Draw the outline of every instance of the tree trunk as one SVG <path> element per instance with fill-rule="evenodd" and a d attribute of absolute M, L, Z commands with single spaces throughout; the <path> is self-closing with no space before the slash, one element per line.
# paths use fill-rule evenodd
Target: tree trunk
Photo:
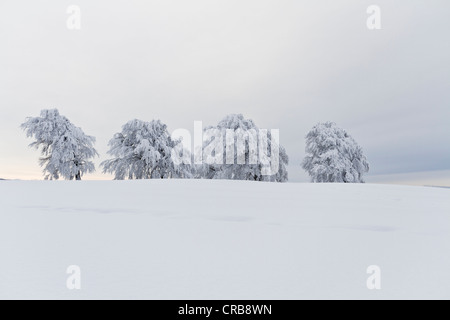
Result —
<path fill-rule="evenodd" d="M 78 173 L 77 173 L 75 178 L 76 178 L 77 181 L 80 181 L 81 179 L 81 173 L 79 170 Z"/>

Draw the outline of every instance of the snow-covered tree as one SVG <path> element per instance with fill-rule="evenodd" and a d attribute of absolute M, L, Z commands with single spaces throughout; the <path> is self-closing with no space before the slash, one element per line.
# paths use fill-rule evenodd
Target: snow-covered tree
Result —
<path fill-rule="evenodd" d="M 272 139 L 272 134 L 270 130 L 259 130 L 253 121 L 249 119 L 245 119 L 242 114 L 232 114 L 227 116 L 214 127 L 209 127 L 204 129 L 203 158 L 205 164 L 196 167 L 196 178 L 262 181 L 287 182 L 288 176 L 286 166 L 289 161 L 285 149 Z M 273 161 L 277 161 L 276 169 L 268 174 L 267 170 L 276 163 Z"/>
<path fill-rule="evenodd" d="M 102 162 L 103 172 L 114 174 L 116 180 L 131 179 L 152 179 L 175 178 L 191 178 L 190 166 L 185 164 L 175 165 L 171 155 L 172 150 L 180 141 L 172 139 L 165 124 L 158 120 L 154 120 L 150 122 L 146 122 L 139 120 L 131 120 L 122 127 L 122 132 L 116 133 L 109 143 L 110 150 L 107 152 L 115 158 Z"/>
<path fill-rule="evenodd" d="M 27 118 L 26 122 L 20 126 L 26 133 L 27 137 L 32 137 L 36 140 L 29 146 L 37 149 L 41 148 L 42 157 L 40 159 L 40 164 L 43 168 L 45 179 L 56 180 L 62 177 L 68 180 L 80 180 L 85 173 L 90 173 L 95 171 L 95 167 L 91 159 L 99 155 L 94 148 L 95 138 L 87 135 L 79 128 L 74 125 L 65 117 L 59 114 L 57 109 L 42 110 L 40 116 Z"/>
<path fill-rule="evenodd" d="M 303 169 L 307 171 L 311 178 L 312 182 L 360 183 L 364 183 L 363 175 L 369 171 L 369 164 L 363 153 L 362 149 L 350 135 L 344 130 L 336 126 L 336 124 L 331 122 L 317 124 L 306 136 L 306 151 L 307 155 L 302 164 Z"/>

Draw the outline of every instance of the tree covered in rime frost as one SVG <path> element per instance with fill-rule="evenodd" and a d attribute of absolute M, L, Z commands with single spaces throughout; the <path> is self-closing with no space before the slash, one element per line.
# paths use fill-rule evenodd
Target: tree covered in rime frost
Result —
<path fill-rule="evenodd" d="M 150 122 L 146 122 L 139 120 L 131 120 L 122 127 L 122 132 L 116 133 L 109 143 L 110 150 L 107 152 L 115 158 L 102 162 L 103 172 L 114 174 L 116 180 L 131 179 L 152 179 L 175 178 L 191 178 L 190 166 L 185 164 L 175 165 L 171 156 L 171 151 L 180 141 L 172 139 L 165 124 L 158 120 L 154 120 Z"/>
<path fill-rule="evenodd" d="M 196 170 L 195 174 L 197 178 L 263 181 L 284 182 L 288 180 L 287 166 L 289 159 L 284 148 L 276 142 L 272 141 L 272 135 L 270 130 L 259 130 L 253 121 L 249 119 L 245 119 L 242 114 L 232 114 L 227 116 L 214 127 L 204 128 L 203 157 L 204 164 L 200 166 L 196 166 Z M 271 168 L 275 168 L 268 174 L 265 170 Z"/>
<path fill-rule="evenodd" d="M 68 180 L 80 180 L 85 173 L 89 173 L 95 171 L 95 166 L 89 159 L 99 155 L 94 148 L 95 138 L 90 136 L 85 135 L 81 128 L 76 127 L 65 117 L 59 114 L 57 109 L 51 110 L 42 110 L 40 117 L 33 117 L 27 118 L 26 122 L 20 126 L 26 133 L 27 137 L 32 137 L 36 140 L 29 146 L 37 149 L 41 148 L 42 157 L 40 159 L 40 164 L 43 168 L 45 179 L 56 180 L 62 177 Z"/>
<path fill-rule="evenodd" d="M 307 171 L 311 178 L 312 182 L 360 183 L 364 183 L 363 175 L 369 171 L 369 164 L 363 153 L 362 149 L 350 135 L 344 130 L 336 126 L 336 124 L 331 122 L 317 124 L 306 136 L 306 151 L 307 155 L 302 163 L 302 167 Z"/>

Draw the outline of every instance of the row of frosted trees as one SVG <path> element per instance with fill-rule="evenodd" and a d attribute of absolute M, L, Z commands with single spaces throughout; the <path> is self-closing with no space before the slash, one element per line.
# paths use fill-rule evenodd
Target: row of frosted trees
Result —
<path fill-rule="evenodd" d="M 120 132 L 116 133 L 110 141 L 108 153 L 112 158 L 101 163 L 103 172 L 113 174 L 116 180 L 131 179 L 159 179 L 172 178 L 223 179 L 286 182 L 288 178 L 287 167 L 289 159 L 285 150 L 280 144 L 275 147 L 279 151 L 277 171 L 270 176 L 263 174 L 263 164 L 251 162 L 252 150 L 247 143 L 241 153 L 245 158 L 243 162 L 194 164 L 190 162 L 176 163 L 173 157 L 174 150 L 187 152 L 182 146 L 182 139 L 173 139 L 169 133 L 165 124 L 158 120 L 147 122 L 139 120 L 132 120 L 125 124 Z M 43 168 L 45 179 L 53 180 L 63 178 L 69 180 L 80 180 L 84 174 L 95 172 L 95 167 L 92 161 L 98 154 L 94 147 L 95 138 L 87 135 L 63 116 L 55 109 L 41 111 L 41 116 L 28 118 L 21 126 L 29 137 L 34 139 L 30 146 L 41 151 L 40 164 Z M 339 128 L 334 123 L 328 122 L 315 126 L 306 137 L 306 147 L 307 155 L 302 164 L 303 168 L 308 172 L 313 182 L 343 182 L 347 183 L 364 182 L 363 175 L 370 169 L 361 148 L 344 130 Z M 252 120 L 233 114 L 226 117 L 215 126 L 206 128 L 206 130 L 230 131 L 237 134 L 259 129 Z M 268 139 L 268 149 L 273 151 L 273 139 Z M 220 150 L 227 150 L 224 139 L 224 144 Z"/>

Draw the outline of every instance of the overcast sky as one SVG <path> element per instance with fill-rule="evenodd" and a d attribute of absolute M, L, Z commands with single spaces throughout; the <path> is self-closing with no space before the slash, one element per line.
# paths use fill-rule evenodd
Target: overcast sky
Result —
<path fill-rule="evenodd" d="M 292 181 L 306 181 L 299 165 L 304 155 L 304 136 L 317 122 L 333 121 L 348 131 L 364 149 L 371 164 L 371 174 L 384 177 L 380 182 L 390 182 L 390 177 L 407 174 L 414 181 L 414 173 L 425 179 L 438 176 L 441 185 L 450 185 L 450 2 L 446 0 L 398 0 L 394 1 L 334 0 L 270 0 L 120 0 L 28 0 L 0 1 L 0 109 L 0 178 L 42 179 L 42 173 L 37 161 L 40 153 L 27 147 L 30 142 L 18 126 L 29 116 L 38 116 L 42 108 L 57 108 L 75 124 L 97 139 L 97 148 L 101 155 L 97 163 L 106 158 L 107 142 L 127 121 L 136 118 L 144 120 L 160 119 L 168 125 L 170 131 L 179 128 L 193 129 L 193 120 L 201 120 L 207 125 L 215 124 L 228 113 L 240 113 L 253 119 L 260 128 L 280 129 L 281 142 L 286 148 L 291 160 L 290 175 Z M 367 6 L 373 4 L 381 8 L 382 30 L 367 30 Z M 66 26 L 68 5 L 78 5 L 81 10 L 81 30 L 71 31 Z M 85 177 L 91 179 L 106 178 L 99 173 Z"/>

